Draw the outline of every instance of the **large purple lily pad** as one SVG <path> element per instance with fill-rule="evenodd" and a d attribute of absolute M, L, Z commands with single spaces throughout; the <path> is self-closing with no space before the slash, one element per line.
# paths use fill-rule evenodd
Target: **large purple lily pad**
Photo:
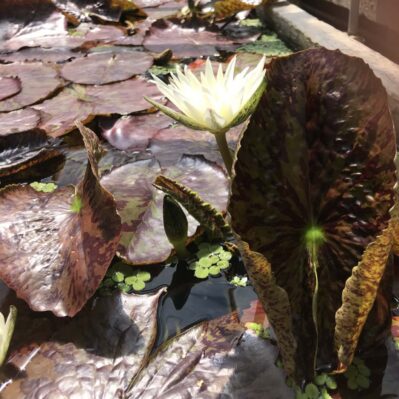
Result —
<path fill-rule="evenodd" d="M 33 129 L 37 127 L 40 121 L 40 115 L 38 111 L 31 109 L 25 109 L 4 113 L 0 113 L 0 137 L 5 136 L 9 134 L 25 132 Z"/>
<path fill-rule="evenodd" d="M 87 122 L 97 115 L 120 114 L 128 114 L 147 110 L 152 107 L 144 100 L 143 96 L 155 96 L 160 100 L 161 96 L 155 86 L 142 79 L 132 79 L 123 82 L 111 84 L 103 86 L 85 86 L 75 85 L 65 89 L 55 97 L 35 106 L 34 109 L 39 110 L 42 116 L 42 122 L 39 126 L 46 131 L 48 135 L 55 137 L 63 135 L 75 129 L 74 121 L 78 119 Z"/>
<path fill-rule="evenodd" d="M 100 184 L 98 180 L 97 161 L 101 151 L 95 134 L 82 126 L 82 133 L 85 140 L 89 161 L 84 178 L 76 188 L 69 186 L 50 192 L 37 191 L 28 185 L 19 185 L 9 186 L 0 192 L 0 278 L 35 310 L 40 311 L 50 310 L 58 316 L 75 315 L 93 294 L 100 283 L 115 253 L 120 233 L 120 218 L 117 214 L 114 199 Z"/>
<path fill-rule="evenodd" d="M 143 52 L 132 52 L 115 52 L 93 53 L 81 58 L 72 61 L 64 65 L 61 71 L 61 76 L 65 79 L 76 83 L 85 84 L 92 84 L 99 85 L 126 80 L 136 75 L 146 72 L 151 66 L 153 62 L 152 56 Z"/>
<path fill-rule="evenodd" d="M 207 161 L 202 156 L 183 156 L 179 162 L 167 168 L 161 168 L 155 160 L 149 160 L 141 161 L 125 165 L 113 171 L 101 179 L 102 184 L 114 195 L 119 213 L 122 219 L 122 234 L 118 249 L 118 254 L 129 263 L 136 265 L 161 263 L 171 255 L 173 249 L 164 232 L 162 211 L 163 193 L 155 189 L 152 185 L 157 175 L 162 174 L 179 181 L 200 194 L 203 199 L 209 202 L 222 212 L 225 208 L 227 201 L 227 188 L 228 184 L 226 176 L 222 169 L 217 165 Z M 194 235 L 198 227 L 198 223 L 189 215 L 189 236 Z"/>
<path fill-rule="evenodd" d="M 0 112 L 16 110 L 35 103 L 46 98 L 56 90 L 62 84 L 55 69 L 50 66 L 39 63 L 11 63 L 13 64 L 0 65 L 0 77 L 16 76 L 20 80 L 22 89 L 18 94 L 6 100 L 0 102 Z"/>
<path fill-rule="evenodd" d="M 112 297 L 102 297 L 86 308 L 75 318 L 66 322 L 55 335 L 41 343 L 34 343 L 22 345 L 9 356 L 8 365 L 12 365 L 17 373 L 2 390 L 1 397 L 5 399 L 52 398 L 115 398 L 126 390 L 132 378 L 136 375 L 152 348 L 156 335 L 157 308 L 160 297 L 165 290 L 161 290 L 154 294 L 146 295 L 127 295 L 115 293 Z"/>

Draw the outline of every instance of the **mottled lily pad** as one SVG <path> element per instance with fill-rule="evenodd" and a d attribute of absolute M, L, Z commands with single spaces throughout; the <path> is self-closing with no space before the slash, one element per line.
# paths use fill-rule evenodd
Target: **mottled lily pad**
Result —
<path fill-rule="evenodd" d="M 251 250 L 261 253 L 270 263 L 278 285 L 288 293 L 292 314 L 294 335 L 298 343 L 296 358 L 298 375 L 312 376 L 316 356 L 323 364 L 337 363 L 333 337 L 336 310 L 341 306 L 343 287 L 366 248 L 387 226 L 390 216 L 388 211 L 394 203 L 395 167 L 395 139 L 385 91 L 380 81 L 362 60 L 324 49 L 313 49 L 273 61 L 267 74 L 268 87 L 251 119 L 238 151 L 229 208 L 233 228 L 249 246 Z M 389 301 L 390 293 L 381 293 L 381 301 Z M 381 324 L 375 330 L 387 328 Z"/>
<path fill-rule="evenodd" d="M 44 399 L 57 398 L 95 398 L 104 397 L 115 398 L 128 387 L 130 381 L 140 369 L 152 347 L 156 336 L 156 322 L 158 301 L 164 290 L 161 290 L 154 294 L 148 295 L 128 295 L 117 293 L 111 296 L 98 298 L 93 304 L 85 309 L 75 318 L 68 322 L 50 339 L 43 342 L 20 346 L 9 358 L 8 365 L 14 366 L 17 374 L 1 392 L 2 398 L 7 399 L 40 397 Z"/>
<path fill-rule="evenodd" d="M 0 278 L 35 310 L 40 311 L 50 310 L 58 316 L 75 315 L 93 294 L 100 283 L 115 253 L 120 233 L 120 218 L 116 212 L 115 202 L 112 197 L 100 184 L 98 180 L 97 162 L 101 153 L 98 140 L 94 133 L 85 128 L 81 127 L 87 150 L 89 161 L 84 178 L 77 187 L 64 187 L 49 193 L 40 192 L 28 185 L 17 185 L 9 186 L 0 192 Z"/>
<path fill-rule="evenodd" d="M 85 84 L 93 84 L 100 85 L 129 79 L 134 75 L 143 73 L 152 66 L 153 58 L 149 54 L 142 52 L 120 52 L 118 53 L 106 52 L 104 53 L 92 53 L 83 58 L 79 58 L 64 65 L 61 71 L 61 76 L 66 79 L 76 83 Z"/>
<path fill-rule="evenodd" d="M 135 380 L 135 384 L 127 394 L 128 399 L 150 399 L 156 397 L 172 398 L 179 397 L 183 391 L 187 398 L 202 398 L 215 399 L 223 397 L 236 398 L 244 398 L 291 399 L 295 397 L 293 390 L 286 385 L 284 373 L 274 365 L 276 354 L 276 348 L 268 341 L 247 330 L 239 323 L 237 315 L 234 313 L 196 326 L 168 342 L 152 357 L 148 365 Z"/>
<path fill-rule="evenodd" d="M 0 77 L 0 101 L 8 98 L 13 96 L 17 94 L 21 91 L 21 83 L 19 79 L 18 78 L 8 77 Z"/>
<path fill-rule="evenodd" d="M 46 131 L 48 135 L 55 137 L 63 135 L 75 129 L 74 121 L 78 119 L 87 122 L 94 118 L 97 115 L 120 114 L 127 114 L 146 110 L 152 107 L 144 100 L 143 96 L 156 96 L 159 100 L 161 96 L 154 85 L 140 79 L 132 79 L 123 82 L 111 84 L 104 86 L 88 86 L 88 87 L 77 85 L 65 89 L 55 97 L 35 106 L 34 109 L 39 110 L 42 116 L 42 122 L 39 127 Z"/>
<path fill-rule="evenodd" d="M 117 207 L 122 219 L 122 234 L 118 249 L 118 254 L 129 263 L 137 265 L 161 263 L 166 260 L 172 253 L 172 247 L 164 232 L 162 212 L 163 194 L 152 185 L 157 175 L 162 174 L 179 181 L 200 194 L 204 200 L 209 201 L 219 210 L 225 210 L 227 199 L 227 182 L 226 175 L 220 167 L 207 161 L 202 157 L 184 156 L 178 163 L 163 169 L 153 160 L 140 161 L 122 166 L 102 178 L 101 182 L 114 196 L 117 203 Z M 199 224 L 189 215 L 189 236 L 194 235 Z"/>
<path fill-rule="evenodd" d="M 44 99 L 54 92 L 62 84 L 55 69 L 50 66 L 39 63 L 11 63 L 13 64 L 0 65 L 0 77 L 17 76 L 21 83 L 22 89 L 18 94 L 6 100 L 0 102 L 0 112 L 16 110 Z"/>

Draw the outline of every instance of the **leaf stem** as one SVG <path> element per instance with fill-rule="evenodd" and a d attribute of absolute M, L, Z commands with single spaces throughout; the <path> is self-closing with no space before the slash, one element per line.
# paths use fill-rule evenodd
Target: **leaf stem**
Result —
<path fill-rule="evenodd" d="M 231 177 L 233 160 L 232 155 L 227 143 L 226 136 L 226 131 L 223 132 L 220 132 L 215 134 L 216 139 L 218 147 L 223 159 L 226 168 L 229 175 Z"/>

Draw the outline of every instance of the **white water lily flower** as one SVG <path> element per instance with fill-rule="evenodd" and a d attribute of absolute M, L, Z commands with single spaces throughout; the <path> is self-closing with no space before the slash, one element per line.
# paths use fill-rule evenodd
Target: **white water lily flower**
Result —
<path fill-rule="evenodd" d="M 265 87 L 264 70 L 265 58 L 263 57 L 255 68 L 251 70 L 247 67 L 235 76 L 234 73 L 236 62 L 235 56 L 228 65 L 224 74 L 220 64 L 215 76 L 209 57 L 206 62 L 205 72 L 201 72 L 199 80 L 185 65 L 184 72 L 178 67 L 176 74 L 172 74 L 170 84 L 166 84 L 154 75 L 153 81 L 161 92 L 165 96 L 181 110 L 182 114 L 146 98 L 151 103 L 167 115 L 187 126 L 196 130 L 205 130 L 215 134 L 224 133 L 230 128 L 244 122 L 255 108 Z"/>
<path fill-rule="evenodd" d="M 0 311 L 0 367 L 4 362 L 10 343 L 14 330 L 17 313 L 17 309 L 13 306 L 10 306 L 9 316 L 8 314 L 7 320 L 5 320 L 4 316 Z"/>

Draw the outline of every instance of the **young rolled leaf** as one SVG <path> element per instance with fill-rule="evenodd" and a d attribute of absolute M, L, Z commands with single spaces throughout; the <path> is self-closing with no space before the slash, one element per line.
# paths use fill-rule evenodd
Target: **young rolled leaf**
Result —
<path fill-rule="evenodd" d="M 62 187 L 50 192 L 40 192 L 28 185 L 20 185 L 8 186 L 0 192 L 0 278 L 36 311 L 51 311 L 58 316 L 74 316 L 94 293 L 103 278 L 116 250 L 120 235 L 121 223 L 113 196 L 100 185 L 97 164 L 102 152 L 97 136 L 91 131 L 77 122 L 83 136 L 89 160 L 84 177 L 76 187 Z"/>
<path fill-rule="evenodd" d="M 395 137 L 386 94 L 381 82 L 361 59 L 346 56 L 339 52 L 320 48 L 305 51 L 274 60 L 267 73 L 268 86 L 252 116 L 237 153 L 229 210 L 233 229 L 252 250 L 261 253 L 270 262 L 277 284 L 287 292 L 291 307 L 295 338 L 298 343 L 296 357 L 298 379 L 305 377 L 312 379 L 315 357 L 320 364 L 335 363 L 337 355 L 334 348 L 335 313 L 342 303 L 342 290 L 353 269 L 359 262 L 367 246 L 375 240 L 387 226 L 390 218 L 389 210 L 394 204 L 395 166 Z M 323 236 L 310 255 L 308 240 Z M 317 346 L 316 331 L 321 339 Z"/>
<path fill-rule="evenodd" d="M 154 186 L 168 194 L 180 202 L 195 219 L 205 228 L 209 230 L 214 238 L 223 239 L 232 233 L 230 226 L 226 222 L 221 212 L 220 212 L 209 203 L 204 201 L 196 192 L 191 190 L 186 186 L 176 181 L 165 176 L 161 175 L 156 178 Z"/>
<path fill-rule="evenodd" d="M 335 341 L 339 362 L 338 371 L 345 372 L 347 368 L 352 362 L 360 334 L 376 298 L 379 285 L 384 273 L 388 258 L 390 254 L 392 246 L 392 231 L 390 225 L 376 240 L 369 245 L 363 254 L 362 258 L 358 265 L 353 268 L 351 277 L 347 280 L 342 295 L 342 304 L 336 314 Z"/>

